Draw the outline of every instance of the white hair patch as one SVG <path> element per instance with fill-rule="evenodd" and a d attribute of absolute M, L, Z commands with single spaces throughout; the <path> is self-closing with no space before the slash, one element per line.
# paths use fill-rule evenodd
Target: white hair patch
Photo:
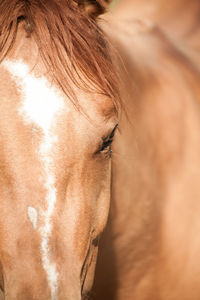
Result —
<path fill-rule="evenodd" d="M 38 214 L 36 209 L 30 206 L 29 206 L 27 211 L 28 215 L 30 221 L 33 226 L 33 227 L 36 231 L 37 228 Z"/>
<path fill-rule="evenodd" d="M 19 114 L 23 117 L 25 123 L 34 125 L 42 130 L 43 135 L 38 152 L 39 158 L 42 163 L 42 171 L 44 175 L 40 179 L 40 181 L 44 186 L 46 192 L 44 208 L 42 208 L 39 212 L 42 223 L 39 228 L 39 231 L 41 235 L 41 251 L 43 268 L 45 270 L 51 291 L 51 299 L 56 300 L 58 291 L 58 272 L 56 267 L 56 263 L 52 262 L 51 257 L 51 250 L 49 244 L 49 240 L 52 233 L 52 218 L 56 202 L 56 196 L 57 192 L 55 186 L 55 178 L 54 171 L 52 168 L 53 162 L 51 152 L 57 141 L 57 137 L 53 132 L 54 125 L 56 124 L 56 120 L 60 113 L 64 111 L 69 111 L 64 100 L 59 94 L 55 87 L 51 86 L 45 77 L 36 78 L 30 71 L 28 65 L 21 61 L 12 61 L 6 60 L 3 64 L 13 76 L 20 89 L 23 99 L 23 103 L 19 110 Z M 32 207 L 28 207 L 28 213 L 29 219 L 35 230 L 37 227 L 38 212 Z"/>

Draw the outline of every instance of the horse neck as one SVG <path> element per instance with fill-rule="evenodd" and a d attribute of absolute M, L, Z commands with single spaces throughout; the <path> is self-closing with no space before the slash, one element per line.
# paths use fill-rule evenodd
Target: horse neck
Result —
<path fill-rule="evenodd" d="M 152 267 L 156 265 L 158 269 L 152 274 L 167 274 L 158 279 L 158 286 L 162 287 L 162 282 L 173 274 L 173 269 L 163 273 L 162 268 L 167 268 L 167 263 L 173 266 L 178 264 L 177 270 L 183 263 L 185 253 L 191 255 L 193 244 L 188 243 L 185 249 L 184 244 L 184 237 L 192 235 L 194 242 L 197 231 L 199 203 L 199 168 L 200 164 L 199 153 L 200 149 L 199 132 L 200 128 L 199 107 L 200 100 L 199 75 L 188 57 L 184 57 L 163 34 L 154 29 L 129 36 L 124 34 L 126 27 L 120 33 L 117 28 L 117 41 L 114 27 L 113 32 L 109 31 L 127 71 L 122 74 L 123 82 L 122 92 L 129 119 L 124 116 L 119 125 L 121 134 L 120 138 L 116 139 L 113 160 L 113 186 L 111 215 L 113 215 L 111 233 L 118 238 L 113 242 L 115 248 L 119 250 L 120 255 L 117 254 L 115 258 L 120 269 L 121 291 L 126 290 L 129 277 L 131 273 L 132 283 L 136 281 L 141 272 L 141 282 L 147 280 L 151 286 Z M 138 293 L 148 293 L 152 286 L 146 287 L 146 291 L 138 285 L 130 292 L 131 298 L 137 298 Z M 158 258 L 164 254 L 168 248 L 168 262 L 157 265 Z M 191 271 L 195 263 L 193 258 L 187 267 Z M 130 265 L 130 261 L 137 262 L 139 269 Z M 190 205 L 196 208 L 187 216 Z M 176 250 L 181 246 L 185 251 L 180 253 Z M 183 280 L 191 282 L 194 278 L 189 279 L 183 276 Z M 182 291 L 179 291 L 179 299 L 183 299 Z M 135 245 L 134 250 L 130 253 L 131 245 Z M 184 226 L 185 230 L 184 236 L 181 231 Z M 122 188 L 125 182 L 128 189 Z M 177 279 L 173 277 L 169 284 Z M 175 229 L 176 223 L 181 225 Z M 177 271 L 177 277 L 182 275 Z M 173 238 L 178 241 L 173 243 Z M 159 251 L 155 248 L 159 246 Z"/>
<path fill-rule="evenodd" d="M 146 19 L 154 23 L 153 24 L 161 26 L 168 34 L 173 35 L 177 38 L 183 38 L 187 39 L 192 46 L 199 49 L 200 45 L 199 44 L 199 24 L 200 2 L 197 0 L 185 1 L 187 0 L 176 0 L 172 3 L 164 0 L 123 0 L 117 5 L 113 11 L 114 16 L 119 19 L 133 19 L 133 18 L 145 20 Z"/>
<path fill-rule="evenodd" d="M 189 1 L 183 0 L 177 0 L 173 1 L 173 3 L 162 0 L 125 0 L 120 2 L 119 3 L 114 10 L 119 11 L 117 12 L 121 11 L 121 15 L 124 12 L 130 16 L 137 15 L 138 17 L 140 12 L 141 13 L 140 17 L 144 16 L 147 17 L 159 19 L 168 18 L 173 15 L 179 13 L 179 19 L 185 13 L 189 14 L 193 14 L 193 17 L 196 18 L 198 17 L 198 13 L 200 9 L 200 4 L 198 0 L 193 0 Z M 129 8 L 131 7 L 135 9 L 134 10 Z"/>

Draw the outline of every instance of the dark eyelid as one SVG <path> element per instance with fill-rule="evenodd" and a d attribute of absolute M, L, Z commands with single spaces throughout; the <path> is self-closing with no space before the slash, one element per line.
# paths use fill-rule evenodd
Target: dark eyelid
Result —
<path fill-rule="evenodd" d="M 108 147 L 112 144 L 115 133 L 118 127 L 118 124 L 117 124 L 112 131 L 107 137 L 103 137 L 102 140 L 103 142 L 99 151 L 101 152 L 102 151 Z"/>
<path fill-rule="evenodd" d="M 110 134 L 111 135 L 106 136 L 108 137 L 103 137 L 102 140 L 104 141 L 109 140 L 113 140 L 115 133 L 118 127 L 118 124 L 116 124 L 116 125 Z"/>

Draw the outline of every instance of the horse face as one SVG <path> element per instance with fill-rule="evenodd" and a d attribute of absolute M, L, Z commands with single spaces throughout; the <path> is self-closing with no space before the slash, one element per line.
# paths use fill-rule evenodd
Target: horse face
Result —
<path fill-rule="evenodd" d="M 43 76 L 36 76 L 23 61 L 6 60 L 3 65 L 1 79 L 0 125 L 0 259 L 2 270 L 2 288 L 5 292 L 6 299 L 74 299 L 78 299 L 91 288 L 97 253 L 98 239 L 105 226 L 109 209 L 110 187 L 110 146 L 116 121 L 111 101 L 102 97 L 77 92 L 82 111 L 75 108 L 73 104 L 55 87 Z"/>

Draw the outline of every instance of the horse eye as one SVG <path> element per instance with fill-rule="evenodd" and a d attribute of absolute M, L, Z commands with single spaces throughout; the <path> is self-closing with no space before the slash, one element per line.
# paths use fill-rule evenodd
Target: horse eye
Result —
<path fill-rule="evenodd" d="M 102 138 L 103 142 L 99 150 L 99 152 L 102 152 L 111 150 L 110 147 L 113 141 L 116 130 L 118 127 L 118 123 L 114 128 L 109 136 Z"/>

